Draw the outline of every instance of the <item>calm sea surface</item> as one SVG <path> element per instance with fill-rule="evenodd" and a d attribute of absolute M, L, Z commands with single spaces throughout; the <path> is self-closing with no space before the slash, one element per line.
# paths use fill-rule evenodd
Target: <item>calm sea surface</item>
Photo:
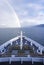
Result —
<path fill-rule="evenodd" d="M 44 45 L 44 27 L 30 27 L 28 28 L 21 28 L 23 29 L 19 28 L 0 28 L 0 45 L 9 40 L 19 35 L 20 35 L 20 34 L 21 29 L 24 33 L 23 34 L 28 37 L 29 37 L 39 43 L 43 45 Z"/>

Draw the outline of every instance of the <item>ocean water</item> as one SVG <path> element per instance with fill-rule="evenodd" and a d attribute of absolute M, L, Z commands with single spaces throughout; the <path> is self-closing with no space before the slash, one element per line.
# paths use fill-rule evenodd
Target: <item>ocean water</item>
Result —
<path fill-rule="evenodd" d="M 23 31 L 23 35 L 27 36 L 28 37 L 29 37 L 42 45 L 44 45 L 44 27 L 29 27 L 25 28 L 0 28 L 0 45 L 13 38 L 19 35 L 20 35 L 20 31 L 22 30 Z"/>

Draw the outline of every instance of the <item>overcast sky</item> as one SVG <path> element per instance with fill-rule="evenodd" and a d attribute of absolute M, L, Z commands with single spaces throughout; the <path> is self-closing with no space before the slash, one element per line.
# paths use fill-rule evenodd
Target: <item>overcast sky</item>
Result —
<path fill-rule="evenodd" d="M 8 28 L 9 26 L 11 27 L 12 26 L 14 27 L 13 25 L 16 23 L 14 22 L 14 15 L 13 15 L 14 14 L 13 11 L 15 11 L 16 14 L 16 13 L 18 18 L 17 19 L 19 19 L 20 23 L 18 23 L 20 25 L 21 24 L 22 28 L 23 26 L 25 27 L 25 26 L 36 25 L 36 24 L 44 24 L 44 0 L 0 0 L 0 27 L 6 26 L 5 27 L 7 27 L 7 24 L 8 24 Z M 6 14 L 8 17 L 6 17 Z M 12 16 L 11 18 L 10 16 Z M 9 24 L 11 24 L 10 26 Z M 7 4 L 7 3 L 9 3 Z M 8 19 L 10 19 L 8 20 Z M 12 24 L 14 24 L 12 25 Z M 12 10 L 11 10 L 12 9 Z M 6 18 L 6 19 L 5 19 Z M 15 21 L 16 21 L 16 20 Z M 5 22 L 4 21 L 5 21 Z M 12 22 L 13 21 L 13 22 Z M 9 22 L 9 23 L 8 23 Z M 16 24 L 17 24 L 17 23 Z"/>

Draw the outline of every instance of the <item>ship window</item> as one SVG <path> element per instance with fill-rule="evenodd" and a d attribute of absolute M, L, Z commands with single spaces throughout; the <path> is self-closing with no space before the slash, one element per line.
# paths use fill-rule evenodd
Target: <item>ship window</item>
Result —
<path fill-rule="evenodd" d="M 41 52 L 44 54 L 44 51 Z"/>
<path fill-rule="evenodd" d="M 4 50 L 1 51 L 4 52 Z"/>
<path fill-rule="evenodd" d="M 40 50 L 37 51 L 40 52 Z"/>

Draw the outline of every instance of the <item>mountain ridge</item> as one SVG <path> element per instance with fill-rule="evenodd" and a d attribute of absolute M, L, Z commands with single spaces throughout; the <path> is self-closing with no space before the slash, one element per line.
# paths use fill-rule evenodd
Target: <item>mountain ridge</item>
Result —
<path fill-rule="evenodd" d="M 44 27 L 44 24 L 38 24 L 40 25 L 36 25 L 36 27 Z"/>

